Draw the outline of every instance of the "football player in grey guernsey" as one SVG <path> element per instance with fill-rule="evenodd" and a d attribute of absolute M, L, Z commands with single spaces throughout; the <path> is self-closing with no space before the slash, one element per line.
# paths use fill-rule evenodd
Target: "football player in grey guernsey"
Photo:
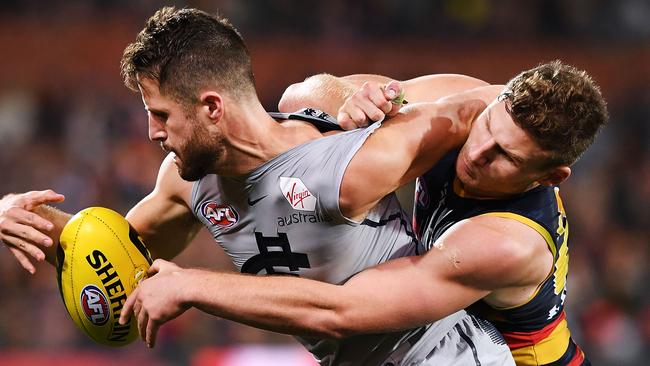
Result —
<path fill-rule="evenodd" d="M 315 126 L 325 129 L 332 121 L 314 109 L 277 117 L 281 124 L 262 108 L 255 91 L 249 54 L 238 32 L 225 19 L 192 9 L 162 8 L 151 17 L 134 42 L 126 48 L 121 65 L 126 85 L 141 94 L 148 116 L 149 138 L 170 153 L 162 164 L 154 190 L 127 214 L 127 219 L 144 239 L 155 261 L 150 271 L 151 278 L 143 281 L 124 304 L 121 321 L 134 314 L 142 337 L 152 348 L 159 326 L 193 307 L 212 314 L 262 328 L 296 335 L 322 365 L 513 365 L 510 352 L 491 324 L 477 319 L 462 310 L 427 325 L 400 331 L 393 325 L 403 314 L 396 314 L 387 322 L 340 323 L 315 320 L 311 328 L 299 312 L 279 322 L 267 292 L 239 307 L 250 307 L 255 312 L 233 307 L 239 300 L 218 284 L 225 279 L 231 286 L 251 275 L 283 275 L 287 285 L 298 276 L 340 285 L 362 269 L 396 258 L 418 254 L 418 245 L 406 216 L 392 191 L 425 172 L 447 152 L 462 145 L 472 121 L 487 105 L 476 97 L 442 103 L 421 103 L 409 105 L 387 123 L 324 137 Z M 26 270 L 35 271 L 28 256 L 53 262 L 51 245 L 70 215 L 38 204 L 61 200 L 61 196 L 49 191 L 6 196 L 0 203 L 0 211 L 5 223 L 0 236 Z M 162 259 L 171 259 L 186 247 L 201 226 L 205 225 L 242 273 L 229 275 L 198 269 L 182 269 Z M 473 78 L 450 75 L 426 81 L 432 100 L 486 84 Z"/>

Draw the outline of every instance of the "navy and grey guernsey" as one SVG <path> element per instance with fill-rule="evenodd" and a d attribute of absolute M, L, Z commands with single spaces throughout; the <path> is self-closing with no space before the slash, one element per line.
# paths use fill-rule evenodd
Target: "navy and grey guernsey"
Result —
<path fill-rule="evenodd" d="M 195 215 L 205 225 L 242 273 L 259 274 L 283 274 L 305 277 L 339 285 L 361 270 L 393 258 L 416 254 L 417 243 L 409 222 L 393 193 L 381 200 L 362 222 L 355 222 L 343 216 L 339 208 L 339 194 L 342 178 L 348 164 L 366 139 L 381 124 L 377 123 L 371 128 L 347 132 L 311 141 L 293 148 L 273 158 L 245 176 L 234 178 L 209 175 L 196 182 L 192 190 L 191 203 Z M 432 351 L 429 345 L 437 343 L 466 313 L 462 311 L 440 321 L 418 329 L 388 334 L 352 337 L 345 340 L 299 339 L 323 365 L 378 365 L 399 355 L 398 361 L 423 359 Z"/>

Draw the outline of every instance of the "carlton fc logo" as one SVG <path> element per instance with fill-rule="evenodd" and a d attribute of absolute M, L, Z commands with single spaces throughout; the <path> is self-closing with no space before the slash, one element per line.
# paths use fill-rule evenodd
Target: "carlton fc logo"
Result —
<path fill-rule="evenodd" d="M 97 286 L 91 285 L 86 285 L 81 292 L 80 301 L 83 312 L 87 319 L 95 325 L 100 326 L 106 324 L 110 317 L 109 304 L 106 296 Z"/>
<path fill-rule="evenodd" d="M 202 204 L 201 209 L 202 214 L 212 225 L 216 225 L 222 227 L 230 227 L 237 223 L 238 219 L 238 214 L 231 205 L 227 204 L 219 204 L 214 201 L 207 201 Z"/>
<path fill-rule="evenodd" d="M 304 211 L 315 211 L 316 199 L 299 178 L 287 177 L 280 177 L 280 187 L 285 198 L 294 209 Z"/>

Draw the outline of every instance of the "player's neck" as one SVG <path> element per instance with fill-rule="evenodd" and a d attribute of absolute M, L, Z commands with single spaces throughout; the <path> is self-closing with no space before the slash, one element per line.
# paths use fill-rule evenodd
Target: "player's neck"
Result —
<path fill-rule="evenodd" d="M 507 199 L 514 196 L 527 192 L 539 186 L 540 184 L 536 182 L 532 183 L 527 187 L 515 193 L 509 193 L 493 192 L 469 189 L 468 187 L 464 186 L 462 182 L 456 177 L 453 182 L 453 189 L 455 194 L 461 197 L 466 198 L 476 199 L 483 200 L 490 200 Z"/>
<path fill-rule="evenodd" d="M 274 157 L 295 146 L 320 136 L 307 126 L 294 126 L 287 128 L 282 126 L 269 116 L 262 106 L 258 102 L 229 108 L 229 112 L 224 116 L 222 130 L 225 141 L 225 150 L 219 174 L 231 176 L 239 176 L 247 173 Z"/>

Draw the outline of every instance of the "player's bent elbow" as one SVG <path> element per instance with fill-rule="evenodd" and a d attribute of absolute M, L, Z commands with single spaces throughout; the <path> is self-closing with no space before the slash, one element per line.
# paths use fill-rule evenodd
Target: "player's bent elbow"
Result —
<path fill-rule="evenodd" d="M 318 74 L 309 77 L 302 82 L 293 84 L 288 87 L 283 94 L 278 104 L 278 111 L 286 113 L 294 112 L 300 109 L 309 107 L 320 109 L 331 114 L 337 110 L 344 100 L 339 100 L 345 90 L 349 85 L 340 81 L 338 78 L 328 74 Z"/>
<path fill-rule="evenodd" d="M 278 104 L 278 111 L 286 113 L 294 112 L 302 108 L 307 107 L 304 100 L 302 90 L 303 83 L 296 83 L 291 85 L 284 91 Z"/>

